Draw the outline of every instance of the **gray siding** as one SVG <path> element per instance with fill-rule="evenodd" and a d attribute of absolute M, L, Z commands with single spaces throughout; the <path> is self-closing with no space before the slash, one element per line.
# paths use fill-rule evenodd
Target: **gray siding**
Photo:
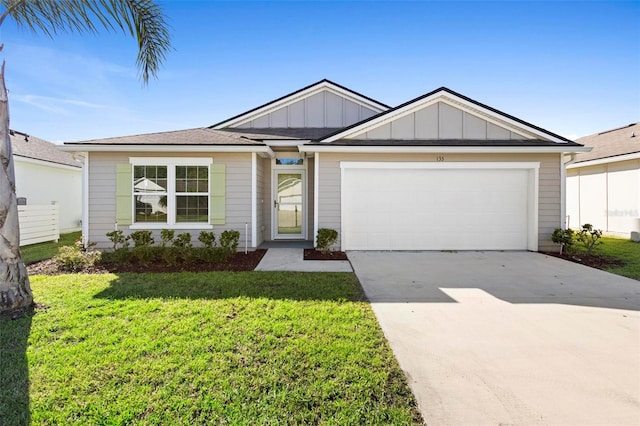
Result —
<path fill-rule="evenodd" d="M 469 113 L 444 103 L 439 102 L 398 118 L 390 122 L 349 137 L 349 139 L 357 139 L 380 140 L 388 139 L 399 140 L 433 140 L 440 139 L 444 140 L 453 139 L 484 140 L 517 140 L 525 138 L 524 136 L 510 131 Z"/>
<path fill-rule="evenodd" d="M 320 92 L 266 114 L 255 118 L 248 122 L 242 124 L 236 127 L 243 128 L 337 128 L 347 126 L 373 116 L 378 112 L 344 97 L 338 95 L 328 90 Z"/>
<path fill-rule="evenodd" d="M 540 251 L 555 250 L 555 246 L 550 239 L 554 229 L 560 227 L 561 222 L 560 171 L 560 154 L 541 154 L 537 155 L 519 154 L 445 154 L 446 162 L 540 162 L 539 181 L 538 243 Z M 320 182 L 318 198 L 319 202 L 319 227 L 325 227 L 335 229 L 341 232 L 341 203 L 340 194 L 341 176 L 340 161 L 347 161 L 380 162 L 380 161 L 435 162 L 437 154 L 345 154 L 324 153 L 320 154 Z"/>
<path fill-rule="evenodd" d="M 98 249 L 110 248 L 111 244 L 105 234 L 115 228 L 115 194 L 116 188 L 115 179 L 116 163 L 129 163 L 129 157 L 212 157 L 214 163 L 221 163 L 226 164 L 226 224 L 213 227 L 217 239 L 223 230 L 237 230 L 241 232 L 240 243 L 240 248 L 244 249 L 245 233 L 245 223 L 249 228 L 249 239 L 251 234 L 251 153 L 231 154 L 207 154 L 163 153 L 163 155 L 150 155 L 146 153 L 110 153 L 92 152 L 89 158 L 89 241 L 97 243 Z M 200 230 L 187 230 L 178 230 L 177 233 L 190 232 L 194 243 L 198 243 L 197 238 Z M 119 226 L 127 235 L 130 231 L 128 226 Z M 154 238 L 159 241 L 160 229 L 154 232 Z"/>

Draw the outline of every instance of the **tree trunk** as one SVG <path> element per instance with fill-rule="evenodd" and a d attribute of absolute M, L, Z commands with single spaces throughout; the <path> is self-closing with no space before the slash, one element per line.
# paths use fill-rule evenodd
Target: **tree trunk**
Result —
<path fill-rule="evenodd" d="M 21 256 L 17 201 L 15 189 L 15 176 L 9 128 L 9 117 L 8 98 L 4 76 L 4 61 L 0 70 L 0 159 L 1 163 L 0 178 L 0 313 L 18 310 L 32 306 L 33 300 L 27 271 Z"/>

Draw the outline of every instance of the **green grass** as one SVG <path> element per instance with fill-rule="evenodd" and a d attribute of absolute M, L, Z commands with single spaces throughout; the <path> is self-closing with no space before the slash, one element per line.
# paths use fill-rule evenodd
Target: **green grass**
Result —
<path fill-rule="evenodd" d="M 625 262 L 625 266 L 605 269 L 609 272 L 635 279 L 640 280 L 640 243 L 634 242 L 629 239 L 610 237 L 602 237 L 603 244 L 596 247 L 593 253 L 617 258 Z"/>
<path fill-rule="evenodd" d="M 35 300 L 50 307 L 31 316 L 1 323 L 0 346 L 7 349 L 0 358 L 0 417 L 2 425 L 25 424 L 105 425 L 198 424 L 248 425 L 261 424 L 394 425 L 421 424 L 414 399 L 369 306 L 354 273 L 213 272 L 204 273 L 35 276 L 31 278 Z"/>
<path fill-rule="evenodd" d="M 61 234 L 58 242 L 45 242 L 21 247 L 21 254 L 26 265 L 43 260 L 52 258 L 57 252 L 59 247 L 66 246 L 74 244 L 77 239 L 81 238 L 81 232 L 74 232 L 65 234 Z"/>

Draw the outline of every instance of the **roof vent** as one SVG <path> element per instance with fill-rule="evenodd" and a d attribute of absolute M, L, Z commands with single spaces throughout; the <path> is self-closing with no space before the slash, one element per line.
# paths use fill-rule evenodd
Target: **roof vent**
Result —
<path fill-rule="evenodd" d="M 631 136 L 632 138 L 636 137 L 635 131 L 634 133 L 633 131 Z"/>

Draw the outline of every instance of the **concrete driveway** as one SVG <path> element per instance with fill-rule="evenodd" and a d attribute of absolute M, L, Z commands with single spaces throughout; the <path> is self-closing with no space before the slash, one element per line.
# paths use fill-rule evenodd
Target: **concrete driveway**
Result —
<path fill-rule="evenodd" d="M 388 340 L 409 381 L 427 425 L 640 425 L 640 282 L 537 253 L 518 252 L 348 252 L 349 258 Z"/>

